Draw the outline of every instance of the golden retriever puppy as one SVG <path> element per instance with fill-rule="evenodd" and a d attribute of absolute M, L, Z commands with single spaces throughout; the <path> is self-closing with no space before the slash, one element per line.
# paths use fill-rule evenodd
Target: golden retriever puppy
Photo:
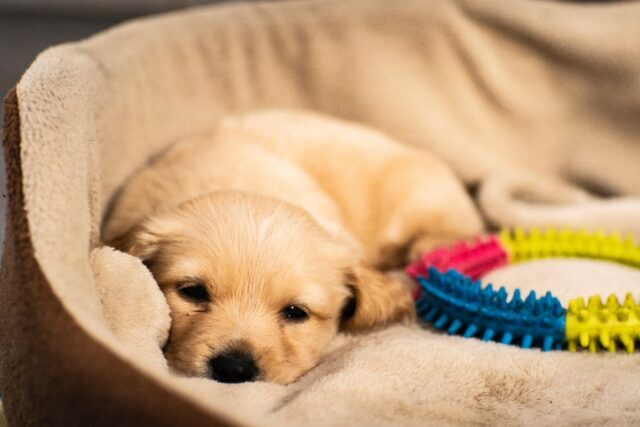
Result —
<path fill-rule="evenodd" d="M 285 384 L 293 381 L 317 363 L 331 339 L 340 331 L 362 331 L 414 318 L 413 302 L 406 287 L 379 270 L 404 265 L 411 250 L 418 252 L 448 240 L 468 237 L 482 231 L 482 221 L 460 183 L 443 163 L 426 152 L 407 148 L 379 133 L 356 125 L 302 112 L 272 111 L 226 118 L 214 133 L 194 136 L 174 146 L 131 179 L 116 200 L 102 234 L 118 248 L 141 258 L 153 273 L 171 308 L 172 326 L 164 351 L 171 369 L 189 375 L 206 376 L 222 382 L 271 381 Z"/>

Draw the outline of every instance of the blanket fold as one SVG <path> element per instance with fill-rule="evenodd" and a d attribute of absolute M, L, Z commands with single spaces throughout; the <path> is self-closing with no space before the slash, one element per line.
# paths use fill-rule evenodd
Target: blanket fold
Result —
<path fill-rule="evenodd" d="M 0 290 L 0 389 L 10 425 L 239 425 L 537 424 L 577 423 L 639 424 L 640 420 L 638 355 L 542 353 L 444 336 L 429 329 L 399 327 L 362 336 L 339 338 L 324 362 L 290 388 L 261 383 L 230 386 L 195 378 L 180 378 L 167 371 L 158 348 L 167 328 L 161 316 L 145 319 L 157 326 L 137 330 L 130 305 L 117 305 L 122 295 L 145 295 L 162 305 L 141 265 L 119 253 L 100 248 L 100 228 L 111 199 L 135 171 L 177 139 L 213 128 L 223 115 L 273 107 L 310 109 L 370 125 L 407 144 L 431 150 L 448 162 L 468 187 L 477 187 L 478 203 L 491 226 L 561 226 L 613 229 L 640 237 L 640 120 L 640 4 L 632 2 L 601 5 L 517 0 L 400 0 L 392 2 L 364 0 L 245 3 L 199 8 L 132 21 L 81 41 L 51 48 L 39 55 L 6 99 L 4 144 L 8 186 L 7 227 Z M 554 290 L 565 303 L 569 295 L 634 291 L 640 279 L 636 270 L 593 262 L 564 260 L 533 263 L 496 272 L 488 280 L 540 291 Z M 605 189 L 606 199 L 592 193 L 593 188 Z"/>

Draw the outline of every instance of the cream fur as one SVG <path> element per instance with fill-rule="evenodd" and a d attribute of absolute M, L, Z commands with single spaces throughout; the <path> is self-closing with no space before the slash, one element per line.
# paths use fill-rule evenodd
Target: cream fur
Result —
<path fill-rule="evenodd" d="M 609 226 L 632 232 L 640 215 L 638 126 L 640 55 L 640 3 L 587 4 L 512 0 L 403 0 L 388 2 L 335 0 L 228 6 L 197 9 L 129 23 L 82 41 L 43 51 L 16 87 L 20 108 L 21 160 L 26 219 L 35 260 L 61 306 L 105 351 L 126 359 L 141 375 L 209 410 L 243 424 L 311 425 L 452 424 L 588 424 L 631 425 L 640 423 L 638 356 L 547 354 L 441 336 L 428 330 L 393 329 L 346 342 L 332 357 L 291 388 L 261 383 L 226 388 L 172 377 L 111 331 L 91 268 L 90 253 L 100 240 L 99 228 L 109 200 L 128 177 L 154 155 L 177 140 L 215 126 L 223 115 L 269 107 L 308 108 L 368 124 L 409 145 L 426 147 L 445 159 L 466 183 L 479 185 L 484 216 L 499 224 L 537 225 L 543 218 L 575 226 L 595 224 L 594 212 L 612 213 Z M 487 183 L 506 172 L 531 177 L 527 187 L 535 187 L 540 175 L 573 186 L 567 177 L 586 179 L 629 199 L 599 199 L 586 203 L 579 193 L 562 191 L 561 206 L 514 203 L 508 185 L 492 187 Z M 556 269 L 578 278 L 583 272 L 590 285 L 578 282 L 571 293 L 635 290 L 639 278 L 616 269 L 589 270 L 586 263 L 558 263 Z M 542 275 L 550 266 L 535 264 L 526 276 L 538 288 L 563 289 L 562 277 Z M 517 283 L 515 270 L 507 270 L 501 280 Z M 15 414 L 28 397 L 6 407 Z M 120 269 L 115 258 L 104 269 Z M 105 289 L 124 284 L 117 280 Z"/>
<path fill-rule="evenodd" d="M 424 151 L 407 148 L 379 133 L 363 127 L 314 114 L 291 111 L 269 111 L 224 119 L 217 131 L 181 141 L 134 176 L 117 197 L 104 230 L 105 237 L 115 236 L 115 247 L 144 259 L 168 300 L 172 317 L 171 337 L 164 353 L 173 369 L 189 375 L 201 376 L 212 375 L 207 362 L 225 351 L 240 349 L 254 360 L 261 380 L 290 383 L 318 362 L 331 338 L 341 329 L 358 332 L 414 318 L 413 302 L 406 287 L 375 270 L 384 267 L 403 267 L 408 261 L 406 253 L 420 253 L 434 244 L 470 238 L 482 232 L 482 222 L 471 201 L 456 178 L 442 162 Z M 298 323 L 282 322 L 279 310 L 292 304 L 306 309 L 309 319 Z M 186 284 L 200 286 L 209 301 L 200 303 L 181 297 L 179 289 Z M 340 317 L 350 298 L 355 298 L 355 313 L 347 322 Z"/>
<path fill-rule="evenodd" d="M 289 386 L 264 383 L 248 383 L 231 386 L 208 380 L 177 377 L 165 379 L 174 386 L 188 392 L 205 404 L 223 407 L 246 422 L 257 425 L 301 425 L 320 426 L 329 424 L 434 426 L 456 424 L 527 425 L 571 424 L 580 425 L 632 425 L 640 421 L 640 416 L 636 408 L 640 373 L 638 356 L 557 352 L 542 354 L 538 351 L 454 337 L 420 328 L 395 327 L 364 336 L 354 337 L 344 336 L 333 342 L 323 362 L 297 382 Z M 162 342 L 155 331 L 167 327 L 168 315 L 161 305 L 122 305 L 118 297 L 131 293 L 131 283 L 119 280 L 109 281 L 122 275 L 147 277 L 146 269 L 138 262 L 121 263 L 125 255 L 102 248 L 93 256 L 96 272 L 102 271 L 98 285 L 109 297 L 104 299 L 106 316 L 121 319 L 128 332 L 119 336 L 122 346 L 136 349 L 138 360 L 147 360 L 147 368 L 163 372 L 166 368 L 160 348 Z M 493 274 L 487 279 L 496 283 L 507 283 L 510 290 L 516 287 L 540 290 L 553 289 L 564 303 L 578 293 L 598 292 L 605 277 L 616 277 L 610 291 L 623 293 L 640 281 L 640 272 L 606 263 L 548 260 L 512 267 Z M 135 295 L 148 301 L 158 301 L 162 294 L 156 286 L 141 286 Z M 128 322 L 124 319 L 136 318 L 149 319 L 145 322 Z M 318 417 L 318 407 L 322 407 L 322 415 Z"/>
<path fill-rule="evenodd" d="M 391 251 L 398 250 L 422 238 L 442 237 L 451 240 L 473 236 L 482 231 L 482 222 L 461 185 L 445 164 L 427 152 L 404 147 L 383 134 L 352 123 L 331 119 L 307 112 L 281 110 L 225 118 L 215 132 L 204 133 L 179 142 L 160 158 L 140 171 L 127 183 L 118 197 L 103 230 L 104 241 L 119 237 L 146 216 L 170 210 L 180 203 L 210 192 L 222 190 L 246 191 L 265 195 L 288 202 L 305 210 L 332 236 L 350 241 L 364 251 L 364 260 L 371 265 L 387 263 Z"/>

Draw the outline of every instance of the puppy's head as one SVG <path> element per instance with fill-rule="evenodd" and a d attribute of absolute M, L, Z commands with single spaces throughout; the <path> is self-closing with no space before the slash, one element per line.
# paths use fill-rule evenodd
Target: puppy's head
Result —
<path fill-rule="evenodd" d="M 259 379 L 287 384 L 315 365 L 328 343 L 340 329 L 355 331 L 409 318 L 413 315 L 413 304 L 404 286 L 359 263 L 357 252 L 348 244 L 330 236 L 304 211 L 281 201 L 261 196 L 237 192 L 218 192 L 186 202 L 170 212 L 150 217 L 118 241 L 116 246 L 142 259 L 150 269 L 165 295 L 171 310 L 172 323 L 170 337 L 165 349 L 167 360 L 174 370 L 190 375 L 207 376 L 223 382 L 241 382 Z"/>

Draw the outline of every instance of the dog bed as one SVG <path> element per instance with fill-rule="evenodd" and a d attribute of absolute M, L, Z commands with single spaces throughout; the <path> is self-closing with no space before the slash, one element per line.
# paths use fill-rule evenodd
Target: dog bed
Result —
<path fill-rule="evenodd" d="M 214 127 L 222 115 L 270 107 L 305 108 L 368 124 L 410 145 L 428 148 L 447 160 L 476 197 L 489 226 L 563 226 L 614 229 L 640 237 L 640 143 L 640 43 L 640 3 L 589 5 L 511 0 L 360 1 L 356 0 L 235 4 L 194 9 L 130 22 L 76 43 L 49 48 L 37 58 L 5 101 L 5 159 L 8 178 L 7 225 L 0 292 L 0 389 L 10 425 L 281 425 L 606 424 L 640 424 L 640 359 L 637 355 L 542 352 L 447 336 L 427 328 L 398 326 L 359 336 L 340 336 L 319 366 L 289 387 L 261 382 L 232 385 L 170 375 L 159 347 L 169 327 L 166 305 L 147 269 L 136 259 L 100 244 L 100 226 L 113 196 L 135 170 L 180 137 Z M 496 271 L 488 280 L 529 289 L 552 290 L 563 300 L 579 294 L 637 291 L 640 273 L 621 266 L 578 260 L 547 260 Z"/>

